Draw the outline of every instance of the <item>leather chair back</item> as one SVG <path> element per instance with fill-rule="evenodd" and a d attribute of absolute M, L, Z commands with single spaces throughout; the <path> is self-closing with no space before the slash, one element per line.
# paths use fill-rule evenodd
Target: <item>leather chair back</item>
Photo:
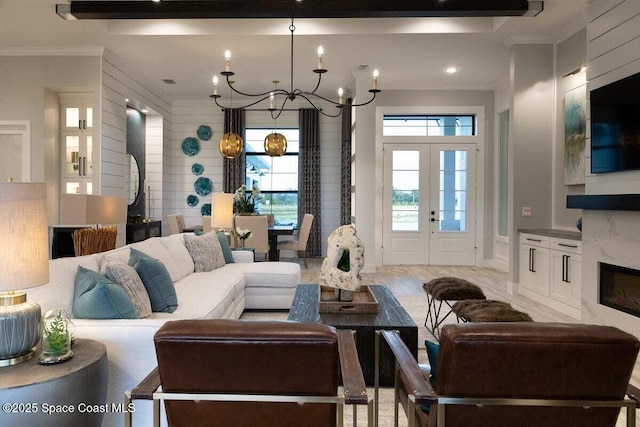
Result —
<path fill-rule="evenodd" d="M 155 342 L 161 382 L 164 392 L 194 392 L 252 394 L 317 395 L 336 396 L 338 388 L 339 361 L 337 339 L 334 328 L 326 325 L 288 322 L 256 322 L 225 320 L 182 320 L 166 322 L 155 334 Z M 336 424 L 336 408 L 334 404 L 316 404 L 279 403 L 164 401 L 170 426 L 253 426 L 268 425 L 289 426 L 327 426 Z"/>
<path fill-rule="evenodd" d="M 639 343 L 636 338 L 616 328 L 604 326 L 539 323 L 478 323 L 446 326 L 442 329 L 437 365 L 435 391 L 439 396 L 562 399 L 594 399 L 603 400 L 623 398 L 638 354 Z M 578 408 L 450 405 L 446 409 L 446 423 L 447 427 L 476 425 L 494 427 L 528 425 L 535 419 L 535 425 L 549 427 L 584 426 L 614 426 L 620 408 Z"/>

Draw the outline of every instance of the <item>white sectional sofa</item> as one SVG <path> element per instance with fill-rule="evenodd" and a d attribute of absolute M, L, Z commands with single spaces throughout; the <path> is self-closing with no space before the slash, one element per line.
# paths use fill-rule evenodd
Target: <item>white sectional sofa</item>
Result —
<path fill-rule="evenodd" d="M 140 319 L 121 319 L 107 320 L 73 319 L 76 337 L 96 340 L 106 344 L 109 372 L 107 404 L 123 402 L 124 391 L 132 389 L 157 365 L 153 337 L 160 326 L 169 320 L 200 318 L 239 318 L 244 309 L 289 309 L 301 274 L 299 264 L 284 262 L 253 262 L 253 253 L 246 251 L 233 251 L 234 262 L 209 272 L 194 273 L 194 263 L 184 243 L 184 235 L 176 234 L 171 236 L 153 238 L 105 253 L 79 257 L 50 260 L 50 280 L 48 284 L 27 290 L 28 299 L 41 305 L 43 313 L 51 309 L 64 309 L 73 314 L 74 280 L 78 265 L 97 272 L 106 258 L 128 260 L 131 246 L 164 263 L 174 283 L 179 307 L 172 313 L 152 313 L 151 317 Z M 134 426 L 151 425 L 151 406 L 137 401 L 134 417 Z M 124 414 L 106 413 L 103 427 L 124 426 Z"/>

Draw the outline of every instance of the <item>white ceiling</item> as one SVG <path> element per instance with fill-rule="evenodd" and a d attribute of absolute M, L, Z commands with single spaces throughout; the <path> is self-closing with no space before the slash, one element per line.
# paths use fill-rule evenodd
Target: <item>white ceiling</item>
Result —
<path fill-rule="evenodd" d="M 311 90 L 317 78 L 311 71 L 316 65 L 315 48 L 321 44 L 325 47 L 324 65 L 329 71 L 324 77 L 320 93 L 333 97 L 338 86 L 346 86 L 360 65 L 380 69 L 379 87 L 384 90 L 421 89 L 494 89 L 507 78 L 509 70 L 509 45 L 514 42 L 558 42 L 586 26 L 586 0 L 545 0 L 543 12 L 536 17 L 441 19 L 435 18 L 359 19 L 334 19 L 296 20 L 295 53 L 295 87 L 306 90 Z M 265 91 L 272 87 L 271 80 L 278 79 L 281 87 L 289 88 L 289 65 L 290 45 L 289 20 L 192 20 L 66 21 L 55 14 L 55 4 L 65 0 L 0 0 L 0 55 L 21 55 L 94 54 L 106 47 L 176 100 L 207 100 L 212 91 L 211 76 L 224 68 L 223 51 L 232 50 L 232 67 L 238 87 L 250 91 Z M 456 75 L 448 75 L 442 70 L 452 64 L 461 69 Z M 174 79 L 176 85 L 166 85 L 161 79 Z"/>

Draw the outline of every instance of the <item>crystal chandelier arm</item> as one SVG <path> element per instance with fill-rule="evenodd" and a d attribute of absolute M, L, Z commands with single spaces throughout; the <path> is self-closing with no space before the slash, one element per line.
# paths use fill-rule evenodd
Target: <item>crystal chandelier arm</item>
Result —
<path fill-rule="evenodd" d="M 335 118 L 340 116 L 341 114 L 341 110 L 339 109 L 337 113 L 338 114 L 332 115 L 328 113 L 327 113 L 313 103 L 306 95 L 312 95 L 324 100 L 326 100 L 335 104 L 338 106 L 342 106 L 342 104 L 338 104 L 320 96 L 316 95 L 312 93 L 304 92 L 300 92 L 299 96 L 306 100 L 311 106 L 317 110 L 318 110 L 318 112 L 327 117 Z"/>

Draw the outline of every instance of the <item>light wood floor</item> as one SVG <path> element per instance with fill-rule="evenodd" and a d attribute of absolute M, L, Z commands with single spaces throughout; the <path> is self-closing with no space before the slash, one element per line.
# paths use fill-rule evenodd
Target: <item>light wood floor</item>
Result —
<path fill-rule="evenodd" d="M 420 363 L 427 363 L 427 358 L 423 343 L 425 339 L 434 339 L 423 325 L 426 314 L 427 300 L 426 295 L 422 288 L 423 283 L 437 277 L 450 276 L 464 278 L 480 286 L 488 299 L 494 299 L 508 302 L 516 309 L 528 313 L 536 322 L 580 323 L 570 317 L 527 298 L 519 295 L 511 295 L 507 293 L 508 274 L 492 268 L 435 266 L 384 266 L 378 268 L 375 274 L 362 274 L 363 284 L 368 285 L 386 285 L 393 293 L 419 327 L 419 348 L 418 359 Z M 317 283 L 321 265 L 322 259 L 308 259 L 309 268 L 305 269 L 301 260 L 294 258 L 281 260 L 301 263 L 302 271 L 302 283 Z M 392 397 L 385 396 L 381 399 L 382 411 L 381 426 L 392 425 L 389 418 L 392 413 Z M 640 386 L 640 362 L 637 362 L 631 381 L 634 385 Z M 620 416 L 617 426 L 625 426 L 624 415 Z M 451 316 L 446 322 L 455 322 L 455 317 Z M 360 415 L 361 423 L 365 420 L 364 415 Z M 636 423 L 640 426 L 640 413 Z"/>

